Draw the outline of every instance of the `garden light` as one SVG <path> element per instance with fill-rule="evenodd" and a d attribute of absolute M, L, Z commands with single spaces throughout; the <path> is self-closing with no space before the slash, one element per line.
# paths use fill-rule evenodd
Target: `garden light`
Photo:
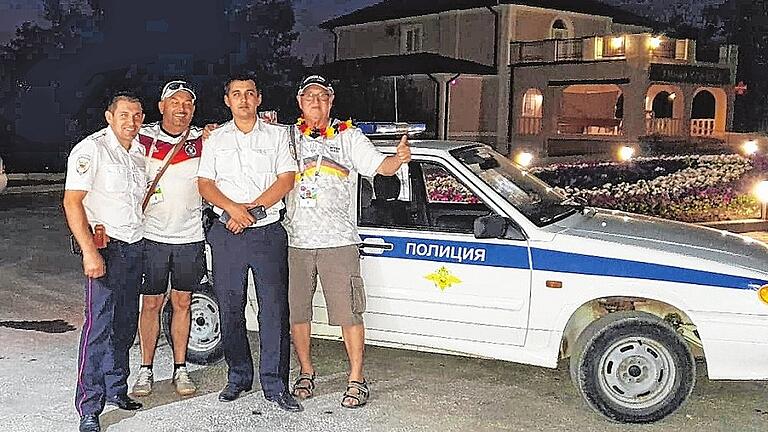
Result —
<path fill-rule="evenodd" d="M 534 158 L 533 154 L 532 153 L 523 151 L 523 152 L 518 153 L 516 157 L 515 158 L 515 162 L 519 165 L 525 167 L 529 167 L 532 162 Z"/>
<path fill-rule="evenodd" d="M 761 204 L 761 219 L 768 219 L 768 181 L 764 180 L 759 182 L 756 186 L 754 191 L 755 195 Z"/>
<path fill-rule="evenodd" d="M 619 149 L 618 153 L 619 159 L 622 161 L 627 161 L 631 159 L 634 155 L 636 150 L 632 147 L 628 146 L 623 146 Z"/>
<path fill-rule="evenodd" d="M 759 149 L 759 147 L 756 141 L 754 140 L 749 140 L 744 143 L 742 147 L 743 152 L 747 155 L 752 155 L 756 153 Z"/>

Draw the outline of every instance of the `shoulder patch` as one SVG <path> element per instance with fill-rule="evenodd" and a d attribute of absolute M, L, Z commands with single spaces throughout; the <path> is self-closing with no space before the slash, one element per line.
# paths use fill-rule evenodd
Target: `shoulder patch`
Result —
<path fill-rule="evenodd" d="M 83 175 L 88 172 L 91 166 L 91 157 L 88 155 L 80 155 L 76 161 L 76 170 L 78 174 Z"/>

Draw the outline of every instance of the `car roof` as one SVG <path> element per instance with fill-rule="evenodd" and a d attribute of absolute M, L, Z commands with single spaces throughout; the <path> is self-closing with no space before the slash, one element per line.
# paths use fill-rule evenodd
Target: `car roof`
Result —
<path fill-rule="evenodd" d="M 448 152 L 457 149 L 472 146 L 483 145 L 483 144 L 471 141 L 429 140 L 415 140 L 409 139 L 409 144 L 413 152 L 421 149 L 443 151 Z M 399 144 L 399 139 L 387 139 L 385 140 L 377 139 L 372 141 L 376 147 L 381 150 L 390 149 L 394 150 L 394 148 Z"/>

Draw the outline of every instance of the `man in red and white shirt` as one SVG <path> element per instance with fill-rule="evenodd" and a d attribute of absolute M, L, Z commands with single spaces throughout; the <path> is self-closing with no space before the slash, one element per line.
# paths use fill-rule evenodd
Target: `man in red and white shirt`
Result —
<path fill-rule="evenodd" d="M 173 310 L 171 324 L 174 364 L 173 383 L 178 394 L 187 396 L 196 392 L 196 386 L 189 377 L 186 367 L 186 357 L 190 328 L 190 307 L 192 291 L 198 286 L 205 272 L 204 237 L 201 221 L 202 200 L 197 187 L 197 173 L 203 143 L 202 129 L 190 125 L 195 109 L 196 94 L 185 81 L 170 81 L 163 87 L 158 105 L 163 121 L 142 126 L 138 138 L 145 155 L 148 182 L 152 182 L 170 158 L 169 164 L 150 197 L 145 212 L 144 239 L 144 279 L 141 287 L 142 303 L 139 324 L 142 363 L 133 392 L 137 397 L 151 394 L 153 381 L 152 367 L 159 330 L 159 314 L 164 302 L 170 276 L 170 300 Z"/>

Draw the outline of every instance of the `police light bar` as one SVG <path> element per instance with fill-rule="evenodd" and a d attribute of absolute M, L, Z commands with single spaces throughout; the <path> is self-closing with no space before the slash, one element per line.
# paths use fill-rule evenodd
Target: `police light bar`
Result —
<path fill-rule="evenodd" d="M 412 123 L 400 122 L 396 123 L 392 122 L 359 122 L 355 124 L 365 135 L 370 136 L 396 136 L 407 134 L 410 136 L 425 132 L 427 126 L 423 123 Z"/>

